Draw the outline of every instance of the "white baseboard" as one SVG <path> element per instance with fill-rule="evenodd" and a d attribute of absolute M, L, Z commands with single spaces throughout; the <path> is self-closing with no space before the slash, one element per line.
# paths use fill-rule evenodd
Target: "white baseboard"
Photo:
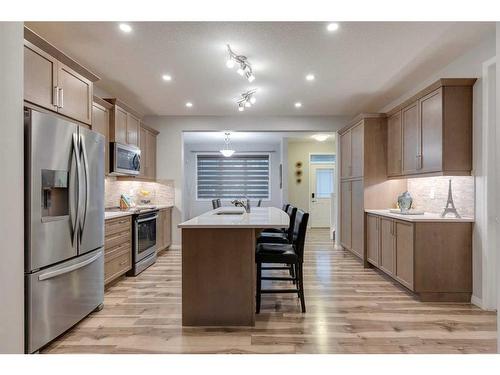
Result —
<path fill-rule="evenodd" d="M 174 250 L 179 250 L 181 249 L 181 245 L 172 245 L 168 248 Z"/>
<path fill-rule="evenodd" d="M 471 304 L 475 305 L 480 308 L 484 310 L 483 305 L 482 299 L 473 295 L 471 297 Z"/>

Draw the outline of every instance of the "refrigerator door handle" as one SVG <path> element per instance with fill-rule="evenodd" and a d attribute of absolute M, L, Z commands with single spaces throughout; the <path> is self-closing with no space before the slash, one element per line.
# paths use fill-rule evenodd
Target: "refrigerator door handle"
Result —
<path fill-rule="evenodd" d="M 72 241 L 74 247 L 77 240 L 78 231 L 78 227 L 80 219 L 80 170 L 81 168 L 79 152 L 78 136 L 75 132 L 73 135 L 73 154 L 75 158 L 76 166 L 76 187 L 77 185 L 76 194 L 76 215 L 75 224 L 71 226 L 73 226 Z"/>
<path fill-rule="evenodd" d="M 49 279 L 68 273 L 76 270 L 86 266 L 92 263 L 98 259 L 101 255 L 101 251 L 99 253 L 88 259 L 79 263 L 63 268 L 53 271 L 42 274 L 38 276 L 38 280 L 41 281 Z"/>
<path fill-rule="evenodd" d="M 80 230 L 83 234 L 86 222 L 89 203 L 90 186 L 89 183 L 89 171 L 87 154 L 83 136 L 84 135 L 80 134 L 80 146 L 82 151 L 83 161 L 83 166 L 85 177 L 84 182 L 85 180 L 85 196 L 84 211 L 84 215 L 80 219 L 81 221 Z M 82 235 L 79 239 L 82 240 Z"/>

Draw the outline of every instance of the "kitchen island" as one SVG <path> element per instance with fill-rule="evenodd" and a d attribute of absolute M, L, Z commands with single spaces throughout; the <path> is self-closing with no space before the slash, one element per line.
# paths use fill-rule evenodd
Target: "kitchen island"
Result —
<path fill-rule="evenodd" d="M 289 224 L 289 216 L 280 209 L 272 207 L 262 207 L 252 208 L 249 214 L 243 208 L 229 207 L 220 207 L 178 225 L 182 232 L 182 325 L 187 326 L 253 326 L 255 322 L 255 250 L 256 238 L 262 229 L 271 228 L 287 228 Z"/>

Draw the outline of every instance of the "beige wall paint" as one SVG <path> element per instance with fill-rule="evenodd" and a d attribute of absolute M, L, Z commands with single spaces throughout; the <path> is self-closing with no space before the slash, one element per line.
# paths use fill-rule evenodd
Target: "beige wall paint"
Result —
<path fill-rule="evenodd" d="M 500 22 L 496 22 L 496 50 L 497 54 L 496 75 L 496 94 L 497 100 L 496 113 L 497 131 L 499 131 L 500 111 L 500 105 L 498 105 L 499 92 L 500 88 L 500 64 L 498 60 L 498 52 L 500 52 Z M 497 327 L 500 327 L 500 288 L 497 288 Z M 497 263 L 497 270 L 496 274 L 500 276 L 500 248 L 497 247 L 496 259 Z M 497 334 L 497 352 L 500 353 L 500 334 Z"/>
<path fill-rule="evenodd" d="M 2 204 L 2 215 L 0 215 L 0 237 L 2 241 L 0 248 L 0 353 L 24 353 L 24 237 L 23 190 L 23 22 L 0 22 L 0 98 L 0 111 L 2 118 L 2 135 L 0 139 L 0 160 L 9 162 L 1 162 L 1 171 L 0 196 L 4 197 Z"/>
<path fill-rule="evenodd" d="M 309 153 L 335 153 L 336 149 L 334 140 L 330 141 L 320 142 L 315 141 L 309 142 L 288 142 L 288 203 L 304 210 L 309 211 Z M 298 161 L 302 161 L 302 181 L 299 185 L 296 181 L 295 171 L 296 171 L 295 165 Z"/>

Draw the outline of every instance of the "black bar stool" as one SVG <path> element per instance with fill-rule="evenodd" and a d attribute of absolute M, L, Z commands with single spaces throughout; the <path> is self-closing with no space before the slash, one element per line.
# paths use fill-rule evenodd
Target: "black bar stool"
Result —
<path fill-rule="evenodd" d="M 262 243 L 258 244 L 255 257 L 257 268 L 256 308 L 256 312 L 260 313 L 261 295 L 264 293 L 297 293 L 300 299 L 302 312 L 306 312 L 304 293 L 303 274 L 303 262 L 304 246 L 308 222 L 309 214 L 301 210 L 297 210 L 294 223 L 293 235 L 291 244 L 284 244 Z M 294 275 L 290 277 L 262 277 L 262 269 L 281 269 L 284 267 L 273 267 L 263 268 L 262 263 L 271 264 L 275 263 L 282 264 L 286 264 L 295 270 Z M 262 280 L 272 280 L 293 281 L 296 287 L 292 289 L 262 289 Z"/>

